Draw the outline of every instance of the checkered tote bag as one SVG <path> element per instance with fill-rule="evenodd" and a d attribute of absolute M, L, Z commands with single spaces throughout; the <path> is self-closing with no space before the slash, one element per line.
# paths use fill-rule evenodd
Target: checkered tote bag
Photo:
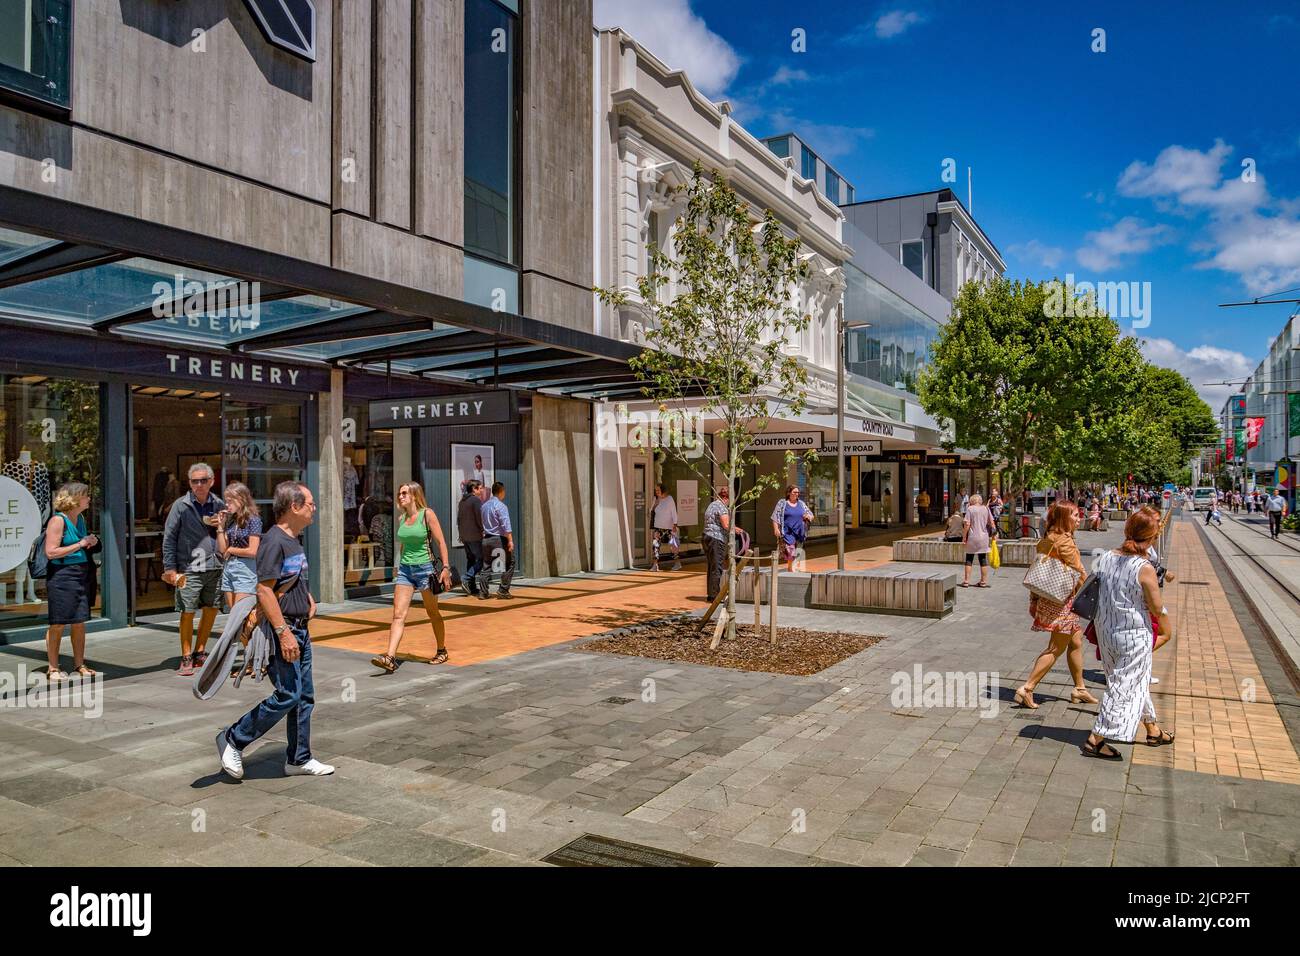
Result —
<path fill-rule="evenodd" d="M 1026 574 L 1023 583 L 1034 594 L 1063 605 L 1069 601 L 1079 583 L 1079 573 L 1063 563 L 1050 552 L 1038 555 Z"/>

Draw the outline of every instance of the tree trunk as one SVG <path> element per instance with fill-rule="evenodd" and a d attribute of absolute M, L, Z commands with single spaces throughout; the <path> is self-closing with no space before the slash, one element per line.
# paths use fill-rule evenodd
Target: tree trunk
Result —
<path fill-rule="evenodd" d="M 728 529 L 725 538 L 727 553 L 728 577 L 726 640 L 734 641 L 736 637 L 736 618 L 735 597 L 737 582 L 736 578 L 735 517 L 735 482 L 729 474 L 728 479 Z M 734 475 L 734 465 L 731 473 Z"/>

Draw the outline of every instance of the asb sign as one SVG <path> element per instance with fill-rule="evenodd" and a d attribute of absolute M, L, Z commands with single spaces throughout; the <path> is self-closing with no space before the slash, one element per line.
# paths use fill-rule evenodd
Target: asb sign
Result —
<path fill-rule="evenodd" d="M 272 45 L 312 62 L 316 60 L 315 38 L 316 32 L 316 13 L 312 0 L 244 0 L 263 34 Z"/>
<path fill-rule="evenodd" d="M 35 499 L 25 487 L 9 477 L 0 477 L 0 573 L 4 573 L 28 561 L 33 541 L 39 536 L 41 529 L 41 511 Z"/>

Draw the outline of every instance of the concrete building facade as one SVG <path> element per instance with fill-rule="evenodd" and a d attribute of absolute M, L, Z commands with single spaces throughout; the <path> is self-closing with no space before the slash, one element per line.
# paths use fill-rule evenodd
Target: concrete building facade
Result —
<path fill-rule="evenodd" d="M 385 589 L 393 573 L 393 493 L 403 480 L 420 480 L 449 537 L 460 478 L 486 456 L 484 470 L 505 483 L 526 573 L 542 576 L 591 568 L 591 405 L 580 393 L 586 383 L 623 375 L 636 348 L 593 333 L 592 153 L 573 146 L 593 138 L 591 11 L 589 0 L 561 4 L 512 0 L 314 0 L 314 16 L 279 35 L 245 1 L 34 0 L 0 11 L 0 323 L 7 346 L 0 355 L 0 460 L 31 458 L 55 481 L 90 478 L 96 485 L 92 522 L 108 545 L 100 563 L 100 622 L 121 625 L 169 601 L 157 581 L 157 532 L 173 482 L 196 460 L 211 460 L 219 478 L 245 479 L 264 506 L 276 480 L 305 479 L 323 506 L 308 539 L 313 588 L 323 602 Z M 0 636 L 39 625 L 43 606 L 8 567 L 1 573 Z M 226 308 L 236 289 L 248 291 L 249 315 Z M 386 407 L 439 420 L 389 420 Z"/>
<path fill-rule="evenodd" d="M 1006 267 L 1001 255 L 950 188 L 909 195 L 862 201 L 843 206 L 847 221 L 878 244 L 923 281 L 950 301 L 955 298 L 962 285 L 969 281 L 987 282 L 1004 274 Z"/>

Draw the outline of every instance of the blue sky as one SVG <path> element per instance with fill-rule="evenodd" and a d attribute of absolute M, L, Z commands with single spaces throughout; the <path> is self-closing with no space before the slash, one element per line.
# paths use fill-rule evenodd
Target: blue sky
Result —
<path fill-rule="evenodd" d="M 826 2 L 802 5 L 772 0 L 595 0 L 598 25 L 621 25 L 672 66 L 685 70 L 707 96 L 731 100 L 742 123 L 759 137 L 794 129 L 855 185 L 859 199 L 951 186 L 966 200 L 966 166 L 973 168 L 975 218 L 1004 255 L 1010 276 L 1043 279 L 1072 272 L 1078 280 L 1151 282 L 1151 324 L 1137 331 L 1153 361 L 1183 370 L 1217 408 L 1230 389 L 1203 388 L 1201 383 L 1250 374 L 1295 305 L 1221 309 L 1218 305 L 1300 286 L 1300 3 L 1249 5 L 1201 2 L 1109 3 L 902 3 Z M 941 182 L 942 162 L 951 156 L 958 163 L 958 183 Z M 791 50 L 795 29 L 806 31 L 806 53 Z M 1093 52 L 1095 28 L 1105 30 L 1105 52 Z M 1242 180 L 1244 159 L 1253 159 L 1254 182 Z"/>

